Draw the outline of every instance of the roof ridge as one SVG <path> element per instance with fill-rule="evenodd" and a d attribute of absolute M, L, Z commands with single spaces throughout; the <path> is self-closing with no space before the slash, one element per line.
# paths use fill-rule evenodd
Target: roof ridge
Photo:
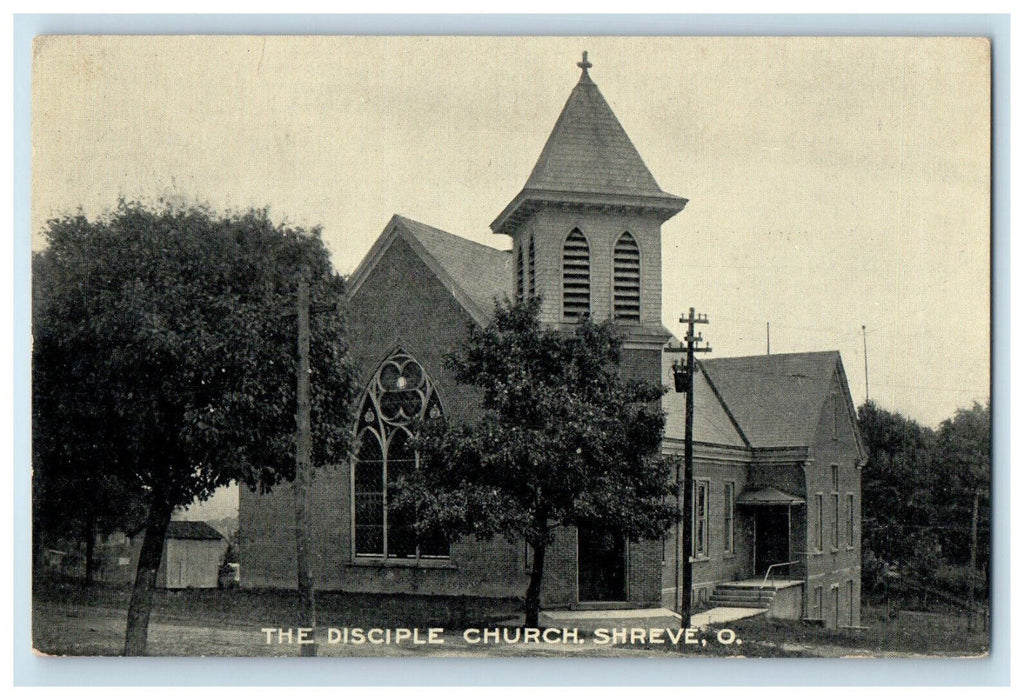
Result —
<path fill-rule="evenodd" d="M 407 224 L 413 224 L 431 229 L 436 232 L 458 240 L 466 244 L 480 247 L 489 251 L 504 254 L 511 254 L 511 249 L 502 249 L 491 246 L 448 231 L 427 223 L 399 214 L 394 213 L 394 217 L 398 220 Z"/>

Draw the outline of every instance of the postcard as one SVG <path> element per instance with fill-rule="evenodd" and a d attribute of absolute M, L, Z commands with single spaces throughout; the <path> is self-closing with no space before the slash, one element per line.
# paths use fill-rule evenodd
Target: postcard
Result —
<path fill-rule="evenodd" d="M 42 36 L 35 37 L 32 64 L 32 646 L 46 656 L 883 657 L 983 657 L 991 652 L 991 42 L 975 37 Z"/>

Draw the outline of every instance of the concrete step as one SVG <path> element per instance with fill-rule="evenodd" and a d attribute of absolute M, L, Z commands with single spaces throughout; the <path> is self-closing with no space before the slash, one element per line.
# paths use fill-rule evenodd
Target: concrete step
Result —
<path fill-rule="evenodd" d="M 750 608 L 768 610 L 776 594 L 775 589 L 765 588 L 758 586 L 734 586 L 718 585 L 709 599 L 710 602 L 722 606 L 729 607 Z"/>
<path fill-rule="evenodd" d="M 743 600 L 723 601 L 710 596 L 709 601 L 711 603 L 716 603 L 719 607 L 742 608 L 751 608 L 765 610 L 769 609 L 769 604 L 764 602 Z"/>
<path fill-rule="evenodd" d="M 716 589 L 712 595 L 729 599 L 767 600 L 766 601 L 772 600 L 776 595 L 772 592 L 739 591 L 722 589 Z"/>

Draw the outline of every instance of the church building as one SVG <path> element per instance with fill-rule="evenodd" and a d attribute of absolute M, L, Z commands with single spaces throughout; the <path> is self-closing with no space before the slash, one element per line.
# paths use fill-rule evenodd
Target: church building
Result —
<path fill-rule="evenodd" d="M 622 370 L 627 376 L 672 385 L 671 365 L 682 356 L 672 333 L 663 326 L 661 226 L 684 209 L 688 199 L 662 191 L 590 75 L 586 54 L 578 65 L 581 73 L 524 187 L 489 226 L 494 233 L 511 239 L 511 250 L 499 250 L 395 214 L 349 280 L 351 351 L 365 386 L 356 406 L 355 455 L 351 462 L 317 470 L 312 480 L 312 568 L 316 587 L 323 590 L 506 597 L 524 596 L 532 556 L 524 542 L 417 541 L 387 507 L 390 475 L 415 464 L 420 457 L 410 446 L 412 422 L 426 415 L 463 423 L 476 417 L 481 403 L 477 390 L 457 384 L 443 360 L 465 340 L 469 323 L 484 324 L 492 318 L 495 298 L 540 295 L 544 323 L 571 328 L 582 314 L 616 321 L 624 335 Z M 837 351 L 702 360 L 694 385 L 694 469 L 690 552 L 682 552 L 679 527 L 659 541 L 630 542 L 607 533 L 560 528 L 546 560 L 541 600 L 545 608 L 679 607 L 683 556 L 693 559 L 692 593 L 695 603 L 761 607 L 777 617 L 817 619 L 833 627 L 858 625 L 860 604 L 860 476 L 865 457 L 846 376 Z M 243 588 L 296 588 L 293 488 L 287 483 L 266 494 L 240 490 L 240 569 Z M 662 454 L 683 474 L 685 396 L 670 391 L 662 400 L 668 418 Z"/>

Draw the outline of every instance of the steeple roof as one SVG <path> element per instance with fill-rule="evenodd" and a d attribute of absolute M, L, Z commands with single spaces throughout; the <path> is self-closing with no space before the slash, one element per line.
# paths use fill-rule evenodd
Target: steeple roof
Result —
<path fill-rule="evenodd" d="M 588 72 L 590 66 L 585 52 L 583 61 L 577 64 L 583 70 L 580 79 L 573 89 L 523 189 L 490 226 L 495 233 L 510 233 L 535 210 L 548 203 L 627 206 L 659 211 L 668 218 L 681 210 L 688 200 L 666 193 L 661 189 Z"/>

